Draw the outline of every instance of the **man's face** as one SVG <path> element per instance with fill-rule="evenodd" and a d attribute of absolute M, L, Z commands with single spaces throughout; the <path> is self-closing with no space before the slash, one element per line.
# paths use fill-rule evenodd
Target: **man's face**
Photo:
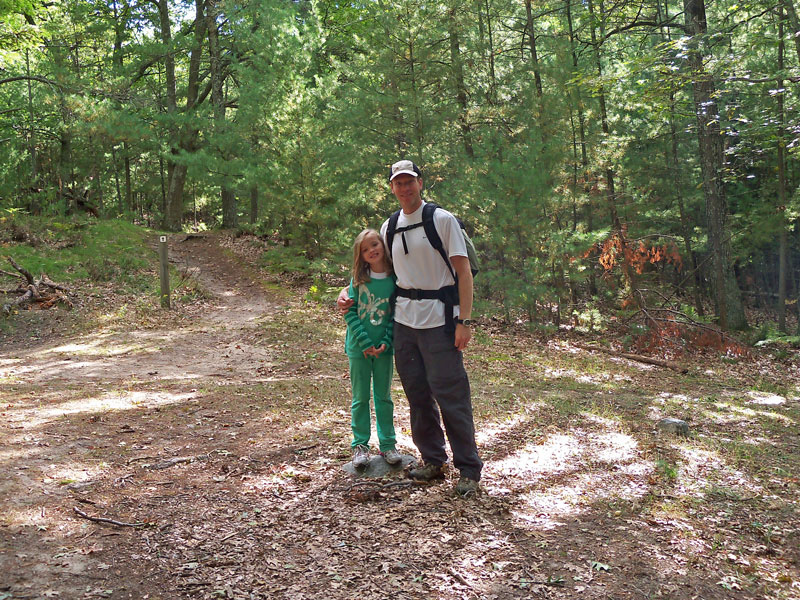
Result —
<path fill-rule="evenodd" d="M 415 209 L 421 202 L 421 193 L 423 186 L 422 178 L 413 176 L 408 174 L 401 174 L 394 178 L 390 183 L 391 189 L 403 209 Z"/>

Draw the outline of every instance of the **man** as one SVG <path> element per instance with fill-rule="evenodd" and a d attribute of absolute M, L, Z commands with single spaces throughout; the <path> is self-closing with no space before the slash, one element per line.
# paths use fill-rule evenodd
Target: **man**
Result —
<path fill-rule="evenodd" d="M 471 340 L 471 314 L 473 299 L 473 281 L 465 242 L 457 218 L 441 208 L 433 212 L 435 226 L 449 259 L 449 266 L 427 239 L 422 222 L 424 202 L 421 197 L 423 179 L 417 166 L 410 160 L 402 160 L 392 165 L 389 179 L 391 190 L 401 207 L 393 240 L 386 239 L 390 219 L 383 223 L 381 234 L 391 249 L 398 290 L 395 317 L 394 339 L 396 367 L 409 402 L 412 436 L 425 464 L 409 472 L 412 478 L 426 481 L 441 477 L 447 458 L 442 419 L 453 454 L 453 464 L 461 472 L 455 491 L 464 497 L 478 493 L 482 465 L 477 449 L 468 376 L 463 366 L 462 353 Z M 336 302 L 345 310 L 350 302 L 344 289 Z M 441 295 L 442 289 L 454 293 Z M 454 281 L 450 266 L 457 277 Z"/>

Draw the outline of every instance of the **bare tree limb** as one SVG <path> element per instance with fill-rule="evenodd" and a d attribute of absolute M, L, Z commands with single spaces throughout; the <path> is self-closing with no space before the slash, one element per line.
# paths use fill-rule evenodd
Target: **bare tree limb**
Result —
<path fill-rule="evenodd" d="M 64 89 L 64 86 L 53 80 L 44 77 L 33 75 L 21 75 L 2 79 L 0 79 L 0 85 L 17 81 L 37 81 L 51 85 L 60 89 Z"/>
<path fill-rule="evenodd" d="M 577 347 L 589 351 L 596 351 L 630 360 L 663 367 L 671 369 L 681 373 L 687 373 L 689 369 L 673 361 L 654 358 L 628 353 L 622 353 L 596 346 L 590 346 L 578 344 L 572 344 Z"/>
<path fill-rule="evenodd" d="M 107 518 L 90 516 L 81 510 L 77 507 L 73 507 L 74 512 L 83 518 L 95 522 L 102 523 L 106 523 L 121 527 L 132 527 L 136 528 L 145 526 L 145 523 L 130 523 L 122 522 Z"/>
<path fill-rule="evenodd" d="M 13 258 L 9 256 L 8 260 L 12 266 L 24 276 L 30 285 L 34 285 L 34 279 L 30 272 L 25 269 L 16 263 Z"/>

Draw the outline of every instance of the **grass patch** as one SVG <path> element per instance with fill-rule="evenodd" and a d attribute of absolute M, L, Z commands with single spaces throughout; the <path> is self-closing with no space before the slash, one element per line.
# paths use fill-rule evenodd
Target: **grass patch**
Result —
<path fill-rule="evenodd" d="M 146 230 L 121 220 L 89 221 L 79 219 L 58 221 L 15 214 L 11 216 L 0 217 L 0 222 L 6 229 L 6 235 L 0 238 L 0 242 L 5 246 L 3 254 L 11 257 L 35 276 L 45 273 L 56 282 L 67 284 L 81 280 L 97 283 L 115 282 L 120 292 L 139 293 L 148 293 L 156 287 L 152 270 L 155 256 L 146 243 Z"/>

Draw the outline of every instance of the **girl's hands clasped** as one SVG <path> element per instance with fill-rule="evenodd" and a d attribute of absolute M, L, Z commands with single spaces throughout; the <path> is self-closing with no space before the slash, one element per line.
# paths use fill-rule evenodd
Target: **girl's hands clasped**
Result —
<path fill-rule="evenodd" d="M 377 357 L 386 350 L 386 344 L 382 344 L 379 346 L 374 346 L 364 351 L 363 352 L 364 357 L 373 356 Z"/>

